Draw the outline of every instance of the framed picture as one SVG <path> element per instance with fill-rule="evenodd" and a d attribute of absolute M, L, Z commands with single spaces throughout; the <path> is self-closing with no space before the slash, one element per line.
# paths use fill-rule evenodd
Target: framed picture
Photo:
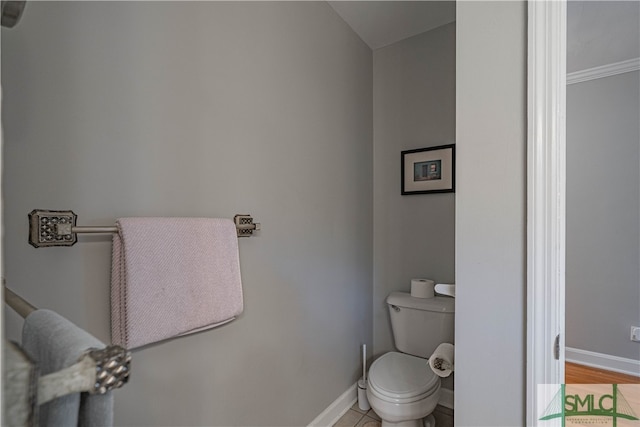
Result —
<path fill-rule="evenodd" d="M 438 146 L 404 151 L 401 152 L 401 157 L 402 195 L 455 192 L 455 144 Z"/>

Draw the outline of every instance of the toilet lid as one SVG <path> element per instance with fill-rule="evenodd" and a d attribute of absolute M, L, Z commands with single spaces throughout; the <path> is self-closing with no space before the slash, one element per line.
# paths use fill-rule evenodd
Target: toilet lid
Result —
<path fill-rule="evenodd" d="M 389 352 L 373 362 L 369 371 L 369 382 L 370 386 L 383 394 L 395 399 L 406 399 L 421 395 L 427 394 L 438 387 L 439 383 L 439 378 L 430 368 L 426 359 L 421 358 L 402 353 L 394 352 Z"/>

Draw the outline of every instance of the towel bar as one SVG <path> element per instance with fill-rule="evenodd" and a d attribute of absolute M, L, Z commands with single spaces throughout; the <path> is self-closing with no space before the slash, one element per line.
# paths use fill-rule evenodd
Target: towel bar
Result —
<path fill-rule="evenodd" d="M 108 233 L 117 233 L 119 229 L 115 226 L 76 226 L 77 215 L 72 211 L 42 210 L 33 210 L 29 215 L 29 243 L 36 248 L 58 246 L 73 246 L 77 241 L 77 233 L 84 233 L 101 234 Z M 238 215 L 234 215 L 234 222 L 236 226 L 238 237 L 249 237 L 253 235 L 253 232 L 261 229 L 260 224 L 253 222 L 253 218 L 249 215 Z"/>
<path fill-rule="evenodd" d="M 91 394 L 103 394 L 111 390 L 119 388 L 128 382 L 130 372 L 131 354 L 128 350 L 116 345 L 110 345 L 103 349 L 89 349 L 82 356 L 77 363 L 67 368 L 43 376 L 38 379 L 38 404 L 42 404 L 71 393 L 82 392 L 87 392 Z M 26 317 L 37 308 L 6 287 L 3 279 L 4 296 L 5 302 L 21 316 Z"/>

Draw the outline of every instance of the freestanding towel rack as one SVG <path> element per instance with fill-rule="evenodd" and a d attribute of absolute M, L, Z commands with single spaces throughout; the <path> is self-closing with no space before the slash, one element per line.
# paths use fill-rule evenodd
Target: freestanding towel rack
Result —
<path fill-rule="evenodd" d="M 43 404 L 64 395 L 81 392 L 87 392 L 91 394 L 103 394 L 111 390 L 119 388 L 128 382 L 130 372 L 131 354 L 128 350 L 116 345 L 110 345 L 101 350 L 88 350 L 75 365 L 41 377 L 38 380 L 37 405 Z M 37 308 L 6 287 L 3 282 L 5 302 L 21 316 L 26 317 Z"/>
<path fill-rule="evenodd" d="M 39 210 L 36 209 L 29 213 L 29 243 L 36 248 L 56 246 L 73 246 L 77 241 L 77 233 L 96 233 L 100 234 L 109 233 L 117 233 L 119 229 L 115 226 L 76 226 L 77 215 L 73 211 Z M 254 231 L 260 230 L 260 223 L 254 223 L 253 218 L 249 215 L 236 214 L 234 217 L 238 237 L 248 237 L 252 236 Z"/>

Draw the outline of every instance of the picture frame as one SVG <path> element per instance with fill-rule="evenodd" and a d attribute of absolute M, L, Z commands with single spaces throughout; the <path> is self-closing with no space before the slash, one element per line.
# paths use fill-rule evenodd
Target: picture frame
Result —
<path fill-rule="evenodd" d="M 403 151 L 401 153 L 401 194 L 406 195 L 455 192 L 455 144 L 444 145 Z"/>

